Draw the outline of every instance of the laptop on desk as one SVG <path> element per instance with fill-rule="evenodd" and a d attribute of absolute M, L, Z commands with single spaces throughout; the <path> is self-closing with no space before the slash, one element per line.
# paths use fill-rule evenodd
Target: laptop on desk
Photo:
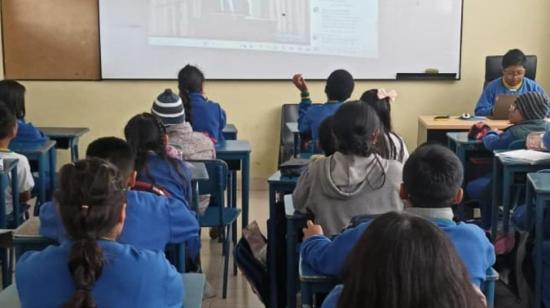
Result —
<path fill-rule="evenodd" d="M 493 110 L 493 115 L 487 117 L 488 119 L 495 120 L 507 120 L 508 118 L 508 114 L 510 106 L 514 103 L 518 96 L 512 95 L 497 95 L 495 99 L 495 104 Z"/>

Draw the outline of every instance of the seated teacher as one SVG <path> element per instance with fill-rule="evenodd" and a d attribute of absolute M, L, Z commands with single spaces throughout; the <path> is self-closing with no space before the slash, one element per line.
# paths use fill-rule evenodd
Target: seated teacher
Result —
<path fill-rule="evenodd" d="M 489 82 L 483 91 L 474 111 L 476 116 L 488 116 L 492 115 L 497 95 L 518 95 L 518 96 L 527 92 L 537 92 L 547 97 L 547 95 L 542 87 L 537 83 L 535 81 L 525 77 L 526 70 L 525 65 L 526 61 L 526 57 L 522 51 L 518 49 L 511 49 L 503 56 L 502 63 L 502 77 Z"/>

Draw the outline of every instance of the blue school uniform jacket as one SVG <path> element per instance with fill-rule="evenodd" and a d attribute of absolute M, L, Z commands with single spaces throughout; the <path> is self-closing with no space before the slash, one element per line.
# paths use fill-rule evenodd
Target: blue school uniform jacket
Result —
<path fill-rule="evenodd" d="M 18 119 L 17 122 L 18 128 L 16 137 L 11 141 L 16 142 L 43 142 L 49 138 L 41 131 L 30 123 L 25 122 L 24 119 Z"/>
<path fill-rule="evenodd" d="M 181 307 L 184 293 L 182 276 L 166 260 L 164 253 L 145 250 L 139 250 L 131 246 L 111 241 L 98 241 L 104 253 L 105 260 L 101 275 L 95 283 L 91 291 L 98 307 Z M 72 246 L 72 242 L 66 242 L 58 246 L 50 246 L 40 252 L 30 251 L 22 255 L 17 264 L 16 283 L 19 296 L 22 307 L 30 308 L 37 307 L 61 307 L 75 292 L 75 286 L 67 264 Z"/>
<path fill-rule="evenodd" d="M 541 94 L 547 96 L 543 88 L 537 83 L 535 81 L 525 77 L 522 84 L 519 89 L 512 90 L 506 87 L 503 83 L 502 78 L 495 79 L 487 84 L 480 97 L 475 108 L 475 116 L 488 116 L 492 115 L 496 97 L 498 95 L 518 95 L 518 96 L 527 92 L 536 92 Z"/>
<path fill-rule="evenodd" d="M 299 104 L 299 109 L 298 128 L 301 133 L 310 135 L 314 143 L 318 138 L 318 133 L 319 127 L 322 121 L 329 116 L 333 115 L 343 102 L 333 101 L 322 104 L 312 104 L 312 101 L 308 98 L 303 98 Z"/>
<path fill-rule="evenodd" d="M 193 92 L 189 94 L 191 101 L 191 106 L 192 126 L 194 131 L 203 132 L 207 134 L 218 143 L 224 141 L 223 130 L 226 124 L 226 114 L 219 104 L 209 100 L 200 93 L 196 92 Z"/>
<path fill-rule="evenodd" d="M 164 250 L 166 245 L 170 243 L 182 243 L 186 241 L 199 242 L 198 234 L 199 228 L 197 219 L 184 203 L 176 199 L 159 196 L 147 192 L 137 191 L 127 191 L 127 200 L 126 218 L 123 230 L 117 241 L 125 244 L 129 244 L 139 249 Z M 39 233 L 43 236 L 62 242 L 66 240 L 66 233 L 56 207 L 51 201 L 40 206 L 40 224 Z"/>
<path fill-rule="evenodd" d="M 471 281 L 479 287 L 486 277 L 486 270 L 494 264 L 495 260 L 495 255 L 494 248 L 485 235 L 484 231 L 475 225 L 463 223 L 456 223 L 451 220 L 445 219 L 440 219 L 433 217 L 427 217 L 446 233 L 455 246 L 470 275 Z M 331 240 L 324 236 L 313 236 L 304 241 L 301 246 L 301 252 L 302 262 L 305 262 L 313 270 L 326 275 L 336 276 L 340 276 L 345 260 L 357 241 L 360 239 L 370 222 L 365 222 L 354 228 L 345 231 Z M 407 207 L 406 212 L 416 212 L 417 209 Z M 422 210 L 431 210 L 440 211 L 444 210 L 453 211 L 450 209 L 419 209 Z"/>
<path fill-rule="evenodd" d="M 191 188 L 192 173 L 190 168 L 186 162 L 181 160 L 175 160 L 175 166 L 172 162 L 163 159 L 157 154 L 150 153 L 147 159 L 146 167 L 138 171 L 137 180 L 152 184 L 167 191 L 171 194 L 171 197 L 180 200 L 189 206 L 192 204 L 192 186 Z"/>

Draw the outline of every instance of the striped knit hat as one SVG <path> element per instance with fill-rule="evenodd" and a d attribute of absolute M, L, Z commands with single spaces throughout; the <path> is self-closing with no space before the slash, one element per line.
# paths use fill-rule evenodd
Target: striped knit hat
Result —
<path fill-rule="evenodd" d="M 181 98 L 177 95 L 173 93 L 171 89 L 166 89 L 163 93 L 159 95 L 153 103 L 151 110 L 151 112 L 159 118 L 165 126 L 179 124 L 183 123 L 185 118 L 185 113 L 183 105 Z"/>
<path fill-rule="evenodd" d="M 522 115 L 525 120 L 531 120 L 544 119 L 547 113 L 549 105 L 548 99 L 542 95 L 538 93 L 534 92 L 528 92 L 521 95 L 515 100 L 514 104 L 516 108 Z"/>

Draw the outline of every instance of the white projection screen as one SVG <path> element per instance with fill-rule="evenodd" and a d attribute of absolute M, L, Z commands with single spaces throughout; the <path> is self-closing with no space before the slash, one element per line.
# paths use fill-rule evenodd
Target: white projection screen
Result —
<path fill-rule="evenodd" d="M 209 79 L 288 79 L 296 72 L 300 72 L 310 79 L 325 79 L 331 71 L 340 68 L 348 69 L 356 79 L 395 79 L 397 73 L 423 73 L 428 69 L 435 69 L 440 73 L 455 73 L 458 80 L 460 71 L 462 0 L 100 0 L 100 35 L 102 78 L 107 79 L 175 79 L 179 69 L 187 64 L 197 65 Z"/>

